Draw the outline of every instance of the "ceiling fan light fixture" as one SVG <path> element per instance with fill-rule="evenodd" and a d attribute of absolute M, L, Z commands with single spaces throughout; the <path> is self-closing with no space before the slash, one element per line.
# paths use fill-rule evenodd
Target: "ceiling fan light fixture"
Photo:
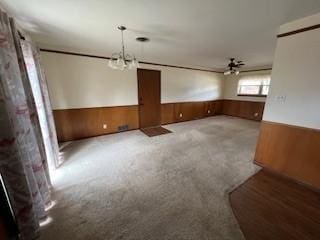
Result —
<path fill-rule="evenodd" d="M 224 71 L 224 75 L 228 75 L 233 74 L 238 75 L 240 74 L 240 70 L 239 69 L 246 64 L 243 63 L 243 61 L 235 61 L 235 58 L 230 58 L 230 62 L 227 67 L 225 73 Z"/>
<path fill-rule="evenodd" d="M 229 71 L 225 71 L 224 74 L 225 75 L 230 75 L 231 73 L 230 69 Z"/>

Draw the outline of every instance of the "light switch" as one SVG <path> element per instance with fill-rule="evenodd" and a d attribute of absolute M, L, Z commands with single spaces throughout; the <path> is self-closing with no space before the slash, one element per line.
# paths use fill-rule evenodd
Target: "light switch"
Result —
<path fill-rule="evenodd" d="M 107 124 L 103 124 L 103 129 L 107 129 Z"/>
<path fill-rule="evenodd" d="M 285 102 L 286 100 L 286 95 L 277 95 L 276 97 L 275 95 L 275 100 L 279 102 Z"/>
<path fill-rule="evenodd" d="M 179 117 L 182 118 L 183 114 L 181 113 L 180 112 Z"/>

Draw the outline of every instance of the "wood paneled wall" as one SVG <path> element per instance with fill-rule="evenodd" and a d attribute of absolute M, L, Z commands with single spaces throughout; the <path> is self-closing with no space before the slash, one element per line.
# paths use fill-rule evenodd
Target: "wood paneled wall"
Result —
<path fill-rule="evenodd" d="M 223 100 L 222 114 L 227 115 L 253 120 L 260 121 L 262 120 L 265 102 L 255 102 L 249 101 L 229 100 Z"/>
<path fill-rule="evenodd" d="M 278 123 L 263 121 L 261 125 L 260 134 L 258 141 L 255 157 L 255 163 L 262 166 L 273 170 L 279 173 L 290 177 L 296 180 L 310 185 L 320 189 L 320 130 L 300 127 Z"/>
<path fill-rule="evenodd" d="M 138 114 L 138 108 L 137 104 L 132 106 L 105 107 L 91 108 L 72 109 L 58 110 L 54 110 L 53 113 L 56 126 L 57 134 L 59 142 L 74 140 L 95 136 L 118 132 L 118 127 L 122 125 L 128 125 L 128 130 L 136 129 L 139 127 Z M 108 124 L 106 129 L 103 128 L 103 124 Z"/>
<path fill-rule="evenodd" d="M 169 103 L 162 104 L 161 109 L 162 114 L 161 121 L 162 124 L 166 124 L 185 121 L 194 120 L 216 115 L 221 114 L 222 104 L 222 100 L 214 100 L 216 101 L 194 102 Z"/>
<path fill-rule="evenodd" d="M 118 127 L 122 125 L 128 125 L 128 130 L 139 129 L 139 120 L 138 105 L 133 105 L 131 106 L 105 107 L 72 109 L 56 110 L 53 111 L 57 132 L 59 142 L 74 140 L 90 137 L 119 132 Z M 223 114 L 257 120 L 261 119 L 264 103 L 224 100 L 213 100 L 215 101 L 192 102 L 170 103 L 161 104 L 161 124 L 166 124 L 192 120 L 199 119 L 211 116 Z M 253 116 L 256 112 L 260 113 L 258 117 Z M 103 124 L 107 124 L 107 128 L 103 129 Z"/>

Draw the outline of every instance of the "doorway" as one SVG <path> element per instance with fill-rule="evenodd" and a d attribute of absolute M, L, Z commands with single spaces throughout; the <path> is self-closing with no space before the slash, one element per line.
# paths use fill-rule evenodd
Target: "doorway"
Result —
<path fill-rule="evenodd" d="M 139 115 L 139 125 L 140 129 L 148 128 L 162 125 L 161 124 L 161 71 L 155 70 L 141 69 L 137 69 L 138 85 L 138 93 Z"/>
<path fill-rule="evenodd" d="M 137 69 L 138 88 L 138 92 L 139 114 L 139 126 L 140 130 L 148 136 L 152 137 L 172 132 L 162 127 L 161 126 L 161 71 L 157 70 L 141 69 Z"/>

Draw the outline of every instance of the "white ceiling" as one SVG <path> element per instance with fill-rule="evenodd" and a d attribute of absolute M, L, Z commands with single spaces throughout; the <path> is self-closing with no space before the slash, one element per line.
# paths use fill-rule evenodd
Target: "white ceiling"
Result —
<path fill-rule="evenodd" d="M 65 50 L 109 56 L 112 52 L 120 50 L 120 34 L 116 28 L 119 24 L 127 26 L 128 30 L 125 34 L 125 39 L 127 50 L 135 54 L 141 60 L 158 63 L 212 69 L 220 69 L 225 67 L 230 57 L 235 57 L 245 61 L 249 68 L 271 66 L 276 43 L 276 36 L 279 26 L 284 23 L 319 12 L 320 8 L 320 0 L 54 0 L 0 0 L 1 5 L 8 11 L 16 16 L 18 22 L 23 28 L 31 33 L 33 37 L 42 47 L 59 50 Z M 140 44 L 134 40 L 139 36 L 149 37 L 151 41 L 145 44 L 143 52 Z"/>

